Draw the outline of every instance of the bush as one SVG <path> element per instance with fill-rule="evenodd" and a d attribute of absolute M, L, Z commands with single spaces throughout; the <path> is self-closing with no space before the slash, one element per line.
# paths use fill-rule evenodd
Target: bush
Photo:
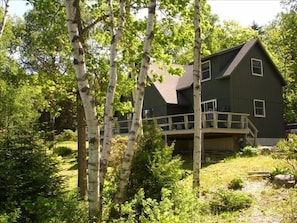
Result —
<path fill-rule="evenodd" d="M 56 141 L 60 142 L 67 141 L 77 141 L 77 132 L 75 132 L 69 129 L 65 129 L 63 132 L 56 136 Z"/>
<path fill-rule="evenodd" d="M 233 179 L 232 179 L 230 183 L 228 184 L 228 188 L 230 189 L 237 190 L 241 190 L 243 188 L 244 184 L 243 180 L 241 179 L 243 178 L 237 177 Z"/>
<path fill-rule="evenodd" d="M 281 174 L 286 174 L 290 173 L 290 170 L 288 168 L 284 167 L 275 167 L 271 172 L 271 176 L 275 176 Z"/>
<path fill-rule="evenodd" d="M 286 161 L 294 175 L 297 176 L 297 134 L 289 134 L 287 140 L 282 140 L 278 142 L 277 147 L 278 149 L 276 153 L 274 153 L 273 157 L 275 158 L 282 159 L 286 160 Z"/>
<path fill-rule="evenodd" d="M 242 156 L 249 157 L 251 157 L 259 155 L 261 151 L 260 150 L 259 148 L 250 146 L 247 146 L 243 148 L 242 151 Z"/>
<path fill-rule="evenodd" d="M 35 213 L 37 217 L 35 222 L 68 222 L 83 223 L 88 222 L 88 218 L 87 203 L 83 201 L 78 201 L 77 197 L 77 193 L 70 193 L 69 195 L 65 194 L 61 196 L 56 198 L 52 198 L 40 197 L 33 203 L 30 206 L 31 211 Z"/>
<path fill-rule="evenodd" d="M 161 192 L 162 188 L 172 189 L 175 185 L 182 177 L 184 175 L 184 171 L 182 169 L 182 160 L 178 157 L 173 157 L 173 145 L 169 146 L 165 145 L 164 144 L 161 131 L 157 128 L 155 123 L 144 124 L 144 134 L 135 153 L 134 157 L 132 162 L 131 173 L 128 186 L 128 197 L 132 198 L 139 190 L 140 188 L 144 188 L 145 197 L 153 198 L 159 201 L 161 198 Z"/>
<path fill-rule="evenodd" d="M 53 149 L 53 153 L 59 156 L 66 157 L 64 156 L 68 156 L 72 154 L 72 149 L 68 147 L 64 146 L 58 146 L 60 147 L 56 147 Z"/>
<path fill-rule="evenodd" d="M 216 192 L 215 192 L 210 202 L 210 207 L 213 214 L 219 214 L 223 212 L 228 212 L 235 211 L 250 207 L 253 201 L 251 197 L 240 191 L 233 191 L 220 189 Z"/>
<path fill-rule="evenodd" d="M 166 223 L 181 223 L 204 222 L 202 215 L 206 213 L 207 208 L 205 204 L 195 196 L 191 189 L 186 189 L 182 186 L 178 189 L 173 191 L 166 189 L 162 189 L 161 197 L 160 201 L 150 198 L 146 198 L 143 190 L 141 189 L 135 196 L 132 200 L 121 205 L 118 209 L 120 216 L 118 219 L 114 219 L 110 222 L 118 223 L 122 223 L 126 222 L 133 223 L 157 223 L 161 222 Z"/>
<path fill-rule="evenodd" d="M 0 139 L 0 192 L 0 215 L 3 216 L 7 213 L 10 217 L 14 213 L 18 213 L 17 218 L 17 222 L 37 222 L 37 218 L 36 209 L 32 209 L 32 205 L 35 205 L 39 198 L 55 199 L 63 195 L 63 179 L 59 176 L 58 161 L 54 157 L 48 154 L 37 134 L 29 131 L 18 130 L 16 131 L 10 131 L 5 139 Z"/>
<path fill-rule="evenodd" d="M 119 175 L 122 163 L 122 159 L 124 155 L 127 145 L 128 138 L 127 137 L 117 136 L 112 139 L 112 143 L 111 152 L 109 158 L 109 167 L 113 168 L 112 169 L 112 175 L 114 176 L 109 175 L 107 176 L 107 180 L 109 180 L 113 179 L 117 176 Z"/>

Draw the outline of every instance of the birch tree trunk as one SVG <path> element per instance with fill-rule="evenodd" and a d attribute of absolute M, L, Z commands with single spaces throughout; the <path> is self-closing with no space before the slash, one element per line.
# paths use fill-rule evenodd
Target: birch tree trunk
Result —
<path fill-rule="evenodd" d="M 194 134 L 193 159 L 193 188 L 198 188 L 200 185 L 200 180 L 201 158 L 201 151 L 202 146 L 201 139 L 202 141 L 201 120 L 201 40 L 200 17 L 200 0 L 195 0 L 194 13 L 194 26 L 195 30 L 194 51 L 193 79 L 194 111 L 195 122 L 194 125 L 195 129 Z"/>
<path fill-rule="evenodd" d="M 151 47 L 153 39 L 153 30 L 155 20 L 156 0 L 150 0 L 148 10 L 148 17 L 146 30 L 146 34 L 144 44 L 144 49 L 141 62 L 141 66 L 140 73 L 138 79 L 137 86 L 136 97 L 133 116 L 131 128 L 129 132 L 128 142 L 122 165 L 119 182 L 119 185 L 115 200 L 116 203 L 122 203 L 125 198 L 125 194 L 131 169 L 131 165 L 135 150 L 136 142 L 139 133 L 142 129 L 141 117 L 142 113 L 143 101 L 144 97 L 145 83 L 149 66 L 150 60 Z"/>
<path fill-rule="evenodd" d="M 105 108 L 104 113 L 104 137 L 103 146 L 100 163 L 100 190 L 102 194 L 104 185 L 104 181 L 107 170 L 108 162 L 109 157 L 111 149 L 112 132 L 113 120 L 113 106 L 115 93 L 116 89 L 117 79 L 117 59 L 116 61 L 117 53 L 117 49 L 119 41 L 122 35 L 124 29 L 125 19 L 125 12 L 126 0 L 120 0 L 120 11 L 119 22 L 116 32 L 114 29 L 114 21 L 113 4 L 112 0 L 109 0 L 110 22 L 110 32 L 112 41 L 111 42 L 110 68 L 110 78 L 107 92 Z"/>
<path fill-rule="evenodd" d="M 89 214 L 90 222 L 94 219 L 99 210 L 99 199 L 100 195 L 99 186 L 99 151 L 100 138 L 99 123 L 97 117 L 96 109 L 95 104 L 95 100 L 90 93 L 89 83 L 87 77 L 85 59 L 85 54 L 79 31 L 80 14 L 79 7 L 79 0 L 65 0 L 67 21 L 67 26 L 72 49 L 73 55 L 73 63 L 74 67 L 79 91 L 82 101 L 85 112 L 87 126 L 88 128 L 89 151 L 88 168 L 88 192 Z"/>
<path fill-rule="evenodd" d="M 0 38 L 2 37 L 6 23 L 8 16 L 9 0 L 4 0 L 5 5 L 4 7 L 4 11 L 2 20 L 0 24 Z"/>

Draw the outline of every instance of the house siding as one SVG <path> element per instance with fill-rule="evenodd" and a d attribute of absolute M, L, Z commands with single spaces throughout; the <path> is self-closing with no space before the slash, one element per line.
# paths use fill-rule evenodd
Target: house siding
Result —
<path fill-rule="evenodd" d="M 154 85 L 150 85 L 152 86 L 146 87 L 145 91 L 145 95 L 149 95 L 149 97 L 144 97 L 143 107 L 143 111 L 144 110 L 148 109 L 152 111 L 152 113 L 150 116 L 154 117 L 163 116 L 167 114 L 167 104 L 158 91 Z"/>
<path fill-rule="evenodd" d="M 256 126 L 259 129 L 258 138 L 281 138 L 285 136 L 283 114 L 282 84 L 278 78 L 276 69 L 275 71 L 271 65 L 265 54 L 257 44 L 256 47 L 252 48 L 231 75 L 231 85 L 232 97 L 231 110 L 235 112 L 247 113 L 250 114 L 250 119 Z M 255 117 L 254 114 L 253 100 L 256 99 L 265 100 L 265 110 L 266 114 L 265 117 Z M 252 75 L 251 66 L 251 58 L 261 59 L 263 68 L 263 77 L 256 76 Z"/>
<path fill-rule="evenodd" d="M 231 101 L 230 82 L 229 78 L 222 79 L 218 79 L 223 72 L 225 71 L 232 61 L 237 53 L 238 53 L 238 50 L 234 50 L 226 53 L 223 56 L 221 55 L 216 56 L 210 59 L 211 63 L 211 73 L 212 71 L 211 77 L 212 75 L 211 80 L 203 82 L 202 83 L 202 101 L 206 101 L 214 99 L 218 100 L 217 101 L 217 106 L 216 110 L 221 111 L 231 111 Z"/>

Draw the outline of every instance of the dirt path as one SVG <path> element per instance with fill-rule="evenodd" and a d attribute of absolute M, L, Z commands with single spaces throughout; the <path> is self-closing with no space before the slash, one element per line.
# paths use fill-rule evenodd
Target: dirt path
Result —
<path fill-rule="evenodd" d="M 254 198 L 254 202 L 251 208 L 245 212 L 241 214 L 238 220 L 240 221 L 238 222 L 257 223 L 280 223 L 281 221 L 281 216 L 278 215 L 280 214 L 274 211 L 276 210 L 270 209 L 269 209 L 271 202 L 278 202 L 274 199 L 279 199 L 279 197 L 274 197 L 271 193 L 271 197 L 270 194 L 272 190 L 272 186 L 268 181 L 264 180 L 258 180 L 256 181 L 247 181 L 245 186 L 242 190 L 247 193 L 252 194 L 253 198 Z"/>

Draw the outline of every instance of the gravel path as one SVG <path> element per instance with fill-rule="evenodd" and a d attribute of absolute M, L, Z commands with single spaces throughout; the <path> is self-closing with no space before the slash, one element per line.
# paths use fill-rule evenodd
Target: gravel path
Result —
<path fill-rule="evenodd" d="M 268 201 L 262 196 L 265 191 L 269 191 L 272 187 L 268 182 L 264 180 L 259 180 L 261 181 L 248 181 L 242 191 L 253 195 L 254 199 L 254 203 L 252 207 L 249 211 L 243 213 L 239 218 L 239 222 L 256 223 L 279 223 L 281 222 L 280 217 L 275 214 L 273 210 L 270 210 L 266 208 L 268 206 L 266 202 Z"/>

